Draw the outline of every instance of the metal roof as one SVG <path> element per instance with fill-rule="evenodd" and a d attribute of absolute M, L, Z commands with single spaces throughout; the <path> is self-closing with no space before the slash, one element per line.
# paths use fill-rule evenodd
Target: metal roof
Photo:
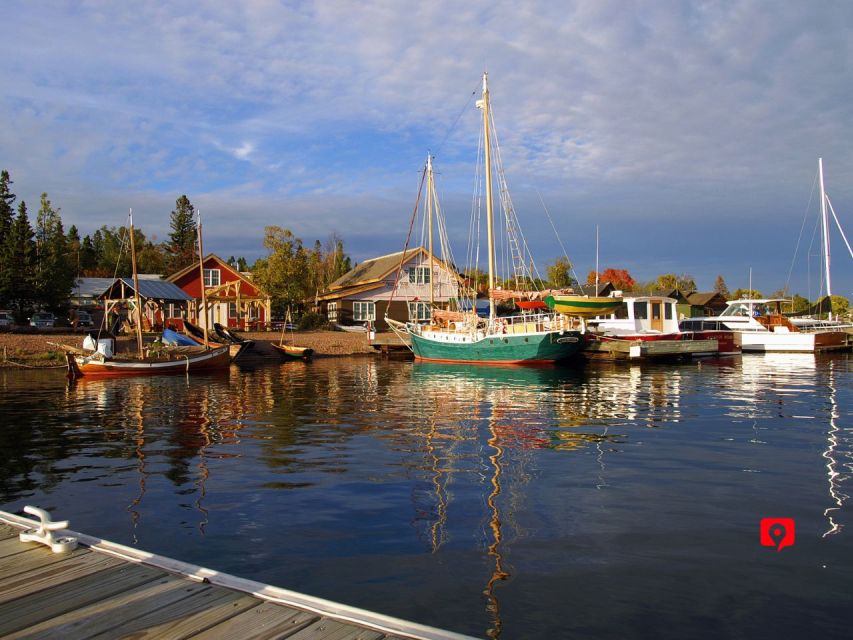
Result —
<path fill-rule="evenodd" d="M 170 301 L 189 301 L 194 299 L 174 283 L 161 280 L 152 280 L 144 279 L 139 281 L 139 293 L 141 297 L 148 299 Z M 111 290 L 115 288 L 121 281 L 132 291 L 134 290 L 132 278 L 119 278 L 113 282 L 103 294 L 104 296 Z"/>
<path fill-rule="evenodd" d="M 76 284 L 72 292 L 72 296 L 77 297 L 85 296 L 98 297 L 108 289 L 114 282 L 113 278 L 87 277 L 77 279 Z"/>

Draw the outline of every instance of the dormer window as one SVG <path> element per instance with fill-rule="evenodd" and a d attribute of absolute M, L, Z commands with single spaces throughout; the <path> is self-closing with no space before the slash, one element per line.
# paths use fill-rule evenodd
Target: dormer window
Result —
<path fill-rule="evenodd" d="M 429 267 L 410 267 L 407 269 L 408 273 L 408 280 L 410 284 L 430 284 L 430 271 Z"/>

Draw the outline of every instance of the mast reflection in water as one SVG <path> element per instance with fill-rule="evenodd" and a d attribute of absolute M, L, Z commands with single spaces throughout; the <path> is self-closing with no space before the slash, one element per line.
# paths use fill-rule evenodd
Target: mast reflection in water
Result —
<path fill-rule="evenodd" d="M 78 530 L 250 578 L 462 632 L 495 638 L 636 635 L 638 628 L 661 637 L 832 635 L 853 624 L 846 597 L 853 587 L 853 544 L 845 526 L 850 514 L 845 486 L 851 470 L 850 412 L 851 382 L 848 356 L 748 356 L 738 359 L 666 366 L 591 365 L 585 369 L 476 367 L 350 359 L 296 362 L 195 377 L 81 381 L 66 387 L 60 374 L 0 370 L 0 493 L 3 509 L 15 511 L 30 503 L 51 508 Z M 797 523 L 797 544 L 778 553 L 758 544 L 758 521 L 763 517 L 793 517 Z"/>

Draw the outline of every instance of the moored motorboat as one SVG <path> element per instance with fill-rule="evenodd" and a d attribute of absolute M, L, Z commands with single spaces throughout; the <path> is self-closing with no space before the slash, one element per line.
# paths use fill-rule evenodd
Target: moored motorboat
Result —
<path fill-rule="evenodd" d="M 597 316 L 612 313 L 622 305 L 622 298 L 617 296 L 592 296 L 573 294 L 563 294 L 559 295 L 549 295 L 543 299 L 548 308 L 560 313 L 577 316 Z"/>
<path fill-rule="evenodd" d="M 853 337 L 849 332 L 853 327 L 840 323 L 815 322 L 794 322 L 783 313 L 783 305 L 789 302 L 782 298 L 770 298 L 766 299 L 743 299 L 730 301 L 725 309 L 719 316 L 703 318 L 703 322 L 716 322 L 739 335 L 743 352 L 805 352 L 809 353 L 850 349 Z"/>

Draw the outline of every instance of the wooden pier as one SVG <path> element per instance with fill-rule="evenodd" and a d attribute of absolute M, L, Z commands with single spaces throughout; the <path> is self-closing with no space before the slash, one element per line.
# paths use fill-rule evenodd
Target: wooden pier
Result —
<path fill-rule="evenodd" d="M 636 360 L 676 358 L 684 358 L 716 353 L 718 349 L 718 343 L 717 339 L 691 340 L 620 340 L 612 339 L 602 340 L 586 341 L 583 352 L 586 357 Z"/>
<path fill-rule="evenodd" d="M 31 520 L 0 511 L 0 638 L 147 638 L 247 639 L 336 640 L 471 639 L 466 636 L 319 599 L 166 558 L 70 531 L 63 531 L 61 535 L 77 537 L 81 546 L 68 553 L 55 553 L 40 543 L 19 541 L 19 532 L 38 525 Z"/>

